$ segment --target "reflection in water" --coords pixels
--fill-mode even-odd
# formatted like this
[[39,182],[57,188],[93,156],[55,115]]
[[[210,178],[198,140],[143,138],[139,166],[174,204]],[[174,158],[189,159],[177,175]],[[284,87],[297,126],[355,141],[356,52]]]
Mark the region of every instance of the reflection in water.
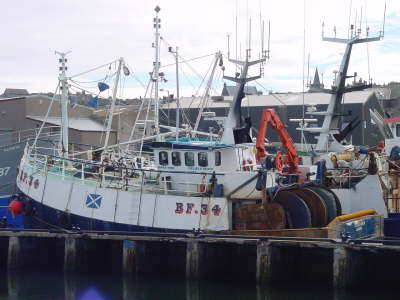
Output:
[[190,282],[183,279],[137,278],[133,276],[122,276],[114,274],[68,274],[52,272],[25,272],[17,273],[0,274],[1,278],[8,278],[0,282],[0,299],[20,300],[24,299],[35,300],[121,300],[199,300],[203,299],[212,300],[277,300],[302,299],[306,300],[320,299],[333,300],[374,299],[393,298],[394,292],[378,290],[373,291],[361,289],[344,292],[335,292],[328,287],[318,286],[311,284],[296,285],[292,284],[270,287],[241,282],[215,281]]
[[79,300],[107,300],[107,298],[103,295],[100,292],[100,291],[95,288],[90,288],[86,290],[85,290],[83,294],[76,299]]
[[76,298],[76,276],[73,275],[69,273],[65,273],[64,276],[64,290],[65,300],[75,300]]
[[8,296],[10,300],[17,300],[18,298],[18,292],[19,290],[17,277],[17,273],[13,272],[9,272],[7,278]]

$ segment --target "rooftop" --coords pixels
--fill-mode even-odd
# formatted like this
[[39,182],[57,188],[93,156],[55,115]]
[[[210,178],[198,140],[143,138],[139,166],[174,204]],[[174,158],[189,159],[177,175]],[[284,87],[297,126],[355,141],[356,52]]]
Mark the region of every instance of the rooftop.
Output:
[[20,89],[6,88],[3,93],[2,97],[8,98],[7,97],[21,96],[25,96],[29,95],[29,92],[25,89]]
[[[261,95],[247,95],[242,101],[242,107],[278,106],[287,105],[285,106],[296,105],[303,105],[303,93],[273,93],[275,94]],[[365,89],[367,90],[350,92],[344,95],[344,103],[364,103],[375,93],[374,89]],[[330,101],[332,95],[328,93],[314,92],[316,93],[304,93],[304,101],[305,105],[312,105],[323,104],[327,105]],[[202,99],[201,97],[187,97],[185,98],[181,98],[180,103],[180,108],[198,108]],[[224,97],[224,101],[214,101],[209,99],[206,106],[208,108],[229,108],[231,104],[233,97]],[[164,109],[176,109],[176,102],[172,102],[163,106]]]
[[[69,118],[69,128],[81,131],[85,131],[98,132],[105,131],[105,129],[103,125],[91,119],[87,118]],[[53,125],[60,126],[61,126],[61,118],[57,117],[48,117],[46,121],[46,123]],[[33,120],[43,122],[45,121],[45,117],[39,116],[27,116],[27,118]]]

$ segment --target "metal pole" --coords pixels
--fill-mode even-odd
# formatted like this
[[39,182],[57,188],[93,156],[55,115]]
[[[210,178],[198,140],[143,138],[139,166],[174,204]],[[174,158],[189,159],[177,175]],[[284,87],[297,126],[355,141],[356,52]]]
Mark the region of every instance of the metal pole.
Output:
[[67,61],[65,57],[68,53],[56,52],[57,55],[58,53],[61,57],[59,61],[61,64],[60,69],[61,73],[59,77],[61,84],[62,89],[61,100],[61,115],[62,135],[62,139],[61,143],[62,149],[62,153],[63,157],[68,157],[68,147],[69,143],[68,138],[68,130],[69,126],[68,115],[68,84],[66,74],[66,68],[67,70],[66,63]]
[[175,55],[176,59],[176,100],[177,109],[176,110],[176,139],[177,143],[179,139],[179,131],[180,119],[180,115],[179,90],[179,76],[178,57],[178,47],[176,47]]
[[219,52],[215,54],[215,59],[211,73],[211,74],[207,83],[206,89],[204,94],[204,98],[202,99],[202,103],[198,113],[196,121],[193,129],[194,129],[195,132],[198,129],[199,125],[206,102],[207,97],[209,94],[214,76],[217,65],[220,58],[222,54]]
[[[159,32],[160,24],[160,20],[158,17],[158,12],[160,11],[160,7],[156,6],[155,10],[156,12],[156,16],[154,20],[155,21],[154,25],[155,29],[155,56],[153,80],[155,84],[155,104],[154,108],[155,112],[154,111],[155,123],[155,134],[158,135],[159,133],[159,96],[158,92],[159,92],[158,86],[159,74],[159,69],[160,65],[159,60],[159,40],[160,36]],[[157,137],[156,141],[159,141],[159,138]]]
[[121,70],[123,62],[124,61],[122,57],[119,59],[119,63],[117,72],[114,86],[112,100],[109,115],[107,119],[107,124],[105,140],[104,147],[106,150],[108,145],[110,133],[115,106],[116,98]]

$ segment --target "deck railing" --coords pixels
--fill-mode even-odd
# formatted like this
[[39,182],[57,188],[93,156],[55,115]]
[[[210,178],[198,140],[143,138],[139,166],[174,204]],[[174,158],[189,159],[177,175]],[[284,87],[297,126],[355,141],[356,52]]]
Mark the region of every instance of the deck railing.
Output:
[[352,168],[335,168],[333,169],[327,169],[327,172],[325,174],[325,178],[328,179],[326,185],[331,188],[352,188],[364,178],[368,175],[368,168],[360,168],[356,169]]
[[[159,170],[152,168],[151,164],[144,165],[148,160],[137,157],[128,157],[125,162],[112,161],[112,163],[98,162],[76,158],[63,158],[57,155],[47,154],[43,154],[40,152],[47,149],[36,147],[28,147],[22,164],[30,165],[35,173],[39,172],[48,176],[57,177],[63,180],[105,188],[119,189],[125,191],[136,191],[163,194],[195,196],[206,196],[211,187],[210,180],[212,173],[191,172],[168,170]],[[177,174],[188,174],[183,181],[177,181],[176,178],[172,179],[174,173]],[[142,159],[142,168],[137,168],[133,167],[133,161],[136,159]],[[216,175],[224,175],[222,172]]]
[[[39,132],[39,128],[35,128],[33,129],[14,131],[8,131],[1,133],[0,134],[0,143],[2,142],[6,142],[7,144],[12,143],[16,143],[27,140],[32,139],[33,139],[37,136]],[[41,132],[39,136],[39,138],[51,137],[54,136],[59,136],[60,132],[60,127],[58,126],[46,126],[48,127],[43,127]]]

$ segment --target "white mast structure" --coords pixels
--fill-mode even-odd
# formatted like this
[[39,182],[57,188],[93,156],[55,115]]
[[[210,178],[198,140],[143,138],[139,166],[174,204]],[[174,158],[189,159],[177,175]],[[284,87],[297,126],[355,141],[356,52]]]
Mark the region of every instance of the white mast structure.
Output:
[[61,149],[63,157],[68,157],[68,148],[69,144],[68,135],[69,122],[68,117],[68,79],[66,75],[67,66],[66,65],[67,61],[66,56],[70,51],[65,53],[56,51],[56,54],[60,55],[59,63],[62,65],[59,68],[60,71],[59,80],[61,83],[61,92],[62,90],[61,97],[61,128],[62,132],[61,139]]
[[124,59],[122,57],[118,60],[119,62],[118,67],[116,75],[115,82],[113,90],[112,100],[110,109],[109,114],[107,119],[106,136],[105,135],[104,149],[107,149],[108,145],[111,128],[115,106],[116,98],[118,87],[121,70],[124,63]]
[[376,37],[368,37],[368,32],[366,38],[360,38],[361,29],[355,30],[353,33],[354,25],[351,25],[351,29],[350,38],[346,39],[342,38],[333,38],[324,36],[324,23],[322,26],[322,40],[326,41],[346,44],[346,49],[343,56],[339,71],[334,84],[330,101],[328,105],[327,111],[317,112],[312,112],[313,115],[323,115],[324,119],[322,127],[316,128],[318,127],[304,128],[303,130],[308,132],[319,133],[318,140],[316,147],[316,151],[345,151],[347,148],[339,143],[341,142],[337,140],[334,135],[340,133],[340,117],[343,116],[341,109],[341,104],[344,93],[361,90],[372,87],[372,83],[365,85],[361,85],[350,87],[345,87],[346,79],[354,76],[347,76],[347,74],[352,48],[354,44],[378,41],[383,37],[383,31]]
[[179,66],[178,57],[179,59],[178,51],[178,47],[175,48],[175,52],[172,48],[173,47],[169,47],[169,52],[175,55],[176,71],[176,104],[177,108],[176,111],[176,140],[178,143],[179,137],[180,115],[180,104],[179,99],[180,95],[179,90]]
[[176,98],[176,103],[177,107],[176,114],[176,139],[177,143],[179,139],[179,135],[180,117],[180,105],[179,100],[180,102],[179,96],[180,98],[179,89],[179,75],[178,56],[178,48],[177,46],[175,51],[176,55]]
[[161,26],[160,24],[161,20],[158,18],[158,14],[160,10],[161,10],[159,6],[155,6],[156,17],[154,18],[155,38],[155,45],[154,43],[155,51],[155,59],[153,72],[152,77],[152,81],[154,82],[155,86],[155,99],[154,112],[155,124],[154,122],[155,135],[157,135],[156,140],[158,141],[160,140],[159,133],[160,133],[159,126],[159,91],[158,87],[160,62],[159,61],[159,45],[160,37],[159,30]]
[[[261,27],[261,33],[262,37],[261,42],[261,48],[260,59],[256,60],[250,61],[251,55],[251,20],[249,20],[249,26],[248,47],[246,50],[246,54],[245,61],[239,60],[228,57],[229,61],[240,67],[241,73],[236,73],[235,77],[227,76],[224,75],[223,78],[232,81],[236,83],[236,88],[234,97],[230,107],[228,115],[224,121],[224,131],[221,140],[221,144],[239,144],[245,142],[251,142],[250,132],[251,128],[248,128],[249,132],[245,135],[240,134],[239,131],[243,124],[241,109],[241,104],[242,100],[245,96],[244,89],[247,82],[257,80],[263,76],[264,68],[263,66],[269,57],[270,50],[269,49],[269,35],[268,38],[268,49],[264,51],[264,31]],[[260,64],[259,75],[247,77],[250,66],[256,65]],[[252,124],[244,124],[248,126]]]

